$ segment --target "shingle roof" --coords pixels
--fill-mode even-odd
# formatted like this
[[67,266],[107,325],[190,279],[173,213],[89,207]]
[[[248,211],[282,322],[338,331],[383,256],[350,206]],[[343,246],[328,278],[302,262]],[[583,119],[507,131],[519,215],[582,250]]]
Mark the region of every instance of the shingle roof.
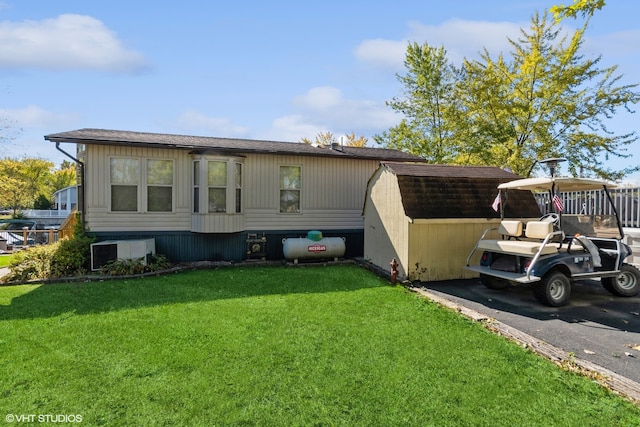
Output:
[[113,130],[97,129],[80,129],[71,131],[47,135],[43,138],[51,142],[130,146],[184,149],[197,152],[251,153],[284,154],[346,158],[356,158],[378,160],[412,161],[419,162],[424,160],[416,156],[396,150],[380,148],[340,146],[333,149],[328,147],[320,148],[311,144],[257,140],[179,135]]
[[[497,194],[497,186],[501,183],[519,179],[520,176],[496,167],[439,165],[408,163],[383,162],[383,167],[395,174],[397,178],[405,214],[412,219],[461,218],[495,218],[501,215],[492,209],[492,204]],[[518,218],[528,218],[540,216],[540,211],[531,191],[509,191],[505,205],[505,217]]]

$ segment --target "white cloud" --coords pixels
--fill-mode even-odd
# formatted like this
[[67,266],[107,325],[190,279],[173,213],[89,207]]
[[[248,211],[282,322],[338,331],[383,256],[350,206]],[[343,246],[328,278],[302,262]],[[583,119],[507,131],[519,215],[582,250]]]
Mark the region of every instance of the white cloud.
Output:
[[637,57],[640,52],[640,45],[637,40],[640,40],[640,29],[627,30],[615,32],[593,37],[585,36],[585,50],[595,55],[603,54],[603,58],[608,59],[620,60],[621,59],[628,60],[635,56]]
[[408,43],[410,43],[406,40],[398,41],[380,39],[364,40],[355,50],[355,54],[358,59],[371,64],[377,67],[384,68],[397,69],[402,67]]
[[297,141],[304,137],[313,138],[320,132],[330,131],[335,135],[354,133],[358,136],[362,135],[369,138],[385,129],[397,124],[399,118],[393,111],[383,103],[367,100],[351,99],[345,98],[340,90],[331,86],[311,88],[303,95],[295,97],[292,101],[296,111],[292,114],[281,117],[273,121],[272,128],[268,133],[270,138]]
[[312,138],[319,133],[328,131],[325,127],[320,126],[311,122],[309,118],[302,115],[294,114],[275,119],[272,124],[272,128],[261,138],[273,140],[299,142],[303,137]]
[[375,129],[391,126],[397,122],[396,117],[392,110],[383,103],[368,100],[346,99],[339,89],[331,86],[311,88],[306,94],[294,98],[293,103],[300,111],[300,113],[320,123],[330,123],[348,132],[352,129]]
[[35,105],[30,105],[21,109],[0,109],[0,118],[6,120],[9,127],[14,126],[18,128],[30,128],[45,129],[53,127],[57,128],[69,125],[78,120],[78,115],[74,114],[57,113],[49,111]]
[[38,21],[10,22],[0,22],[0,67],[11,68],[76,69],[91,69],[115,72],[136,72],[149,67],[146,59],[139,53],[124,47],[117,35],[98,20],[89,16],[70,14],[65,14],[52,19]]
[[485,48],[494,56],[508,52],[510,47],[507,37],[514,39],[518,37],[522,24],[506,22],[469,21],[458,19],[451,19],[439,25],[427,25],[417,22],[409,22],[409,33],[401,40],[387,40],[381,39],[365,40],[354,50],[357,58],[374,66],[399,70],[403,68],[407,45],[412,42],[425,43],[435,47],[443,47],[447,52],[448,59],[455,64],[460,64],[463,58],[477,58],[479,53]]
[[197,111],[195,110],[187,110],[179,116],[178,121],[179,126],[186,129],[190,132],[197,132],[202,131],[208,134],[211,133],[217,136],[232,137],[241,137],[245,136],[248,130],[247,128],[233,124],[228,118],[213,117]]

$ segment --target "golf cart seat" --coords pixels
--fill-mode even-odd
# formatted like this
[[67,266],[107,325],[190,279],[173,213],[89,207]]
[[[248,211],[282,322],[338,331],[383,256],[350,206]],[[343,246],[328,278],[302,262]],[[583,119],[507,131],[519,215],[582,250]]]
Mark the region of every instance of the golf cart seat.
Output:
[[525,231],[525,237],[532,240],[523,241],[521,240],[480,240],[476,248],[494,252],[503,252],[521,255],[534,255],[540,252],[540,255],[554,254],[558,252],[559,247],[559,243],[549,243],[549,239],[560,232],[553,232],[553,223],[544,221],[529,221],[526,226]]

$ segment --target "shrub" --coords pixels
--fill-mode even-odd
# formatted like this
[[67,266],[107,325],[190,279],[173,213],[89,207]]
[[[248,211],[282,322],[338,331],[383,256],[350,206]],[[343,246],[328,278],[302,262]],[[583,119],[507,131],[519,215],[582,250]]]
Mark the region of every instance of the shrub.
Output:
[[167,269],[171,267],[171,263],[165,255],[159,254],[154,254],[152,257],[148,267],[150,271],[155,271]]
[[12,220],[13,219],[27,219],[27,217],[25,213],[21,211],[17,210],[11,215]]
[[36,199],[34,202],[34,209],[39,210],[46,210],[50,209],[52,204],[50,200],[43,194],[40,194]]
[[20,252],[15,253],[12,258],[10,264],[10,273],[2,279],[6,281],[22,281],[42,279],[49,277],[51,269],[51,265],[53,257],[59,248],[60,243],[55,243],[50,245],[36,246]]
[[90,245],[95,241],[95,237],[89,235],[87,231],[82,227],[82,223],[78,219],[74,226],[72,238],[62,240],[57,251],[53,255],[51,262],[51,277],[65,277],[85,274],[90,268],[91,253],[90,252]]
[[152,256],[150,262],[145,266],[143,262],[144,258],[130,259],[118,259],[114,261],[109,261],[106,265],[101,268],[101,273],[109,275],[132,275],[161,270],[170,267],[170,263],[164,255],[158,254]]

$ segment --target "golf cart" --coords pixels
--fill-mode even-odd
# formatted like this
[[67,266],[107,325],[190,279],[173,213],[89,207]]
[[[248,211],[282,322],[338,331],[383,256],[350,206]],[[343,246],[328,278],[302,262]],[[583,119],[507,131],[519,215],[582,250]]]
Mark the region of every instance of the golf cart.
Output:
[[[604,287],[614,295],[628,297],[637,295],[640,291],[640,271],[634,266],[623,261],[632,253],[630,247],[622,242],[623,230],[609,191],[611,185],[595,179],[555,177],[548,178],[526,178],[498,185],[499,194],[505,200],[506,193],[511,190],[527,190],[537,192],[547,192],[545,208],[546,213],[539,218],[506,220],[501,212],[501,222],[497,228],[485,230],[467,258],[465,269],[479,273],[481,282],[490,289],[503,289],[512,285],[532,284],[534,296],[542,303],[554,307],[566,305],[570,296],[572,282],[584,279],[599,279]],[[581,208],[578,214],[563,213],[563,200],[557,195],[561,192],[585,192],[578,204]],[[476,253],[481,254],[476,266],[470,263]],[[594,197],[594,190],[603,190],[600,198]],[[485,238],[492,231],[497,239]]]

